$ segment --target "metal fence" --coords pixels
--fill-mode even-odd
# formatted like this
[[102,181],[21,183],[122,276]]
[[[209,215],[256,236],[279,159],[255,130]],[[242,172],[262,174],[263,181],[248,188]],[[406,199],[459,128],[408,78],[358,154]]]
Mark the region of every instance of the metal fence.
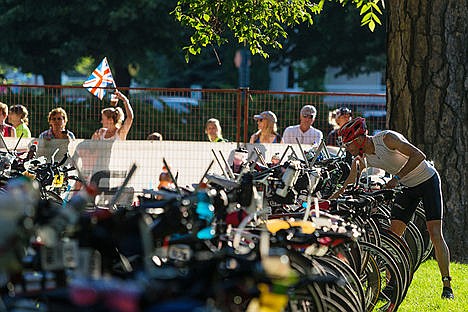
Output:
[[[373,132],[386,128],[386,107],[384,94],[365,94],[314,92],[280,92],[239,89],[216,90],[208,89],[129,88],[120,88],[123,92],[127,93],[135,113],[134,123],[128,136],[128,140],[144,140],[151,132],[160,132],[165,140],[206,141],[207,139],[204,129],[205,122],[210,118],[217,118],[221,122],[224,137],[232,141],[247,142],[251,134],[257,130],[252,116],[266,110],[274,111],[278,118],[278,127],[280,134],[287,126],[299,123],[299,111],[303,105],[310,104],[317,108],[318,113],[314,126],[323,131],[325,136],[332,128],[329,122],[329,113],[337,107],[345,106],[351,109],[355,116],[363,116],[367,118],[369,129]],[[0,85],[0,101],[8,105],[22,104],[29,109],[29,126],[34,137],[38,136],[40,132],[49,128],[47,120],[48,112],[57,107],[63,107],[67,112],[69,119],[67,128],[74,132],[77,138],[90,138],[93,132],[100,127],[101,110],[110,105],[109,91],[102,101],[80,86],[42,86],[20,85]]]

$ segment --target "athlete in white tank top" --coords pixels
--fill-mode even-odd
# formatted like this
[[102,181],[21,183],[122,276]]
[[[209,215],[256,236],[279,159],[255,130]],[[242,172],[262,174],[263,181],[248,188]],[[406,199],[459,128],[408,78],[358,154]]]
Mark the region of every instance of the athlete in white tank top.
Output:
[[[396,149],[389,149],[383,141],[384,136],[391,133],[400,138],[404,142],[408,142],[406,138],[397,132],[389,130],[385,130],[371,137],[371,139],[374,145],[374,153],[369,154],[365,153],[364,156],[367,160],[368,166],[380,168],[393,175],[397,175],[407,162],[409,157]],[[418,185],[432,177],[436,172],[433,166],[428,161],[424,159],[418,166],[404,176],[400,177],[400,184],[411,187]]]
[[[358,162],[365,158],[369,166],[381,168],[394,176],[386,183],[385,188],[394,188],[400,183],[404,186],[395,196],[394,203],[391,208],[391,223],[390,230],[401,237],[406,229],[406,225],[411,219],[420,201],[422,201],[426,219],[426,226],[433,244],[435,253],[442,279],[443,285],[442,298],[450,299],[454,298],[451,286],[449,249],[443,236],[443,207],[442,194],[439,176],[436,170],[426,159],[424,153],[411,143],[402,135],[394,131],[389,130],[383,131],[373,136],[368,136],[364,118],[358,117],[348,122],[340,128],[339,133],[345,149],[355,157],[351,166],[350,172],[342,188],[334,193],[330,198],[337,198],[358,176]],[[359,166],[362,172],[364,166]]]

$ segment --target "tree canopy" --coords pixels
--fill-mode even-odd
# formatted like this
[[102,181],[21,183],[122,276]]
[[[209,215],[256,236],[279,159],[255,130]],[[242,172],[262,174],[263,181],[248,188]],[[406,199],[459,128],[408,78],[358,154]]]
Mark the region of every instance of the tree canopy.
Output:
[[175,52],[181,37],[179,32],[173,32],[172,28],[180,29],[173,17],[167,14],[176,2],[161,0],[111,1],[113,0],[85,1],[71,0],[66,2],[51,0],[40,1],[28,0],[19,2],[4,0],[0,2],[0,27],[6,31],[2,31],[2,48],[0,54],[0,60],[4,63],[21,68],[25,71],[43,74],[46,84],[60,84],[60,73],[64,70],[72,69],[81,57],[89,56],[99,60],[106,55],[111,63],[117,81],[122,85],[129,85],[130,78],[128,70],[128,65],[142,63],[147,57],[147,50],[168,55]]
[[[89,57],[95,61],[89,65],[89,73],[103,57],[107,56],[118,85],[129,86],[131,73],[142,85],[165,87],[187,87],[194,83],[209,88],[237,88],[237,71],[233,63],[235,51],[246,43],[235,38],[236,33],[224,26],[227,43],[223,45],[209,44],[187,63],[181,48],[190,41],[190,32],[177,21],[177,17],[187,16],[185,11],[180,11],[184,4],[175,0],[125,0],[115,1],[105,0],[90,2],[71,0],[64,3],[58,0],[34,1],[30,0],[20,1],[0,0],[0,27],[5,30],[2,34],[2,48],[0,52],[0,63],[18,67],[23,71],[43,75],[46,84],[59,84],[61,71],[70,72],[83,57]],[[347,15],[348,7],[344,10],[336,5],[325,12],[324,16],[314,16],[316,23],[313,28],[308,24],[283,24],[285,37],[277,38],[277,43],[285,48],[280,50],[265,46],[265,50],[270,56],[270,60],[264,60],[261,54],[252,56],[252,64],[255,68],[251,73],[252,88],[268,89],[268,62],[285,65],[299,61],[306,65],[301,71],[300,79],[309,90],[317,90],[308,81],[322,78],[325,66],[340,66],[347,75],[371,69],[382,70],[384,34],[377,27],[375,41],[365,40],[359,43],[358,38],[366,38],[371,33],[363,28],[358,27],[360,9]],[[216,2],[189,1],[190,6],[220,4]],[[370,58],[380,60],[373,64],[380,64],[380,68],[371,68]],[[275,1],[257,1],[267,8]],[[241,1],[242,5],[253,5],[253,1]],[[234,6],[229,0],[223,7]],[[317,4],[326,8],[328,2]],[[350,50],[346,45],[350,43],[354,44]],[[332,38],[341,38],[337,43]]]
[[[302,24],[312,25],[316,15],[320,14],[324,8],[325,0],[321,0],[316,3],[311,1],[297,0],[281,1],[259,0],[246,0],[242,1],[230,0],[217,0],[213,1],[201,0],[179,0],[174,13],[177,18],[182,24],[192,28],[194,32],[191,37],[191,42],[186,48],[189,54],[198,55],[203,48],[212,45],[219,46],[229,42],[228,37],[231,32],[240,44],[247,45],[253,54],[259,54],[265,57],[269,56],[266,50],[267,47],[278,48],[283,48],[281,40],[288,37],[287,29]],[[373,32],[377,23],[381,24],[379,16],[383,13],[379,5],[383,5],[383,0],[334,0],[344,6],[351,3],[361,10],[358,14],[362,15],[361,25],[366,25]]]
[[371,33],[368,28],[359,27],[361,18],[358,9],[352,6],[343,7],[336,3],[326,3],[322,14],[315,17],[314,25],[302,24],[287,29],[288,37],[280,41],[284,49],[267,49],[270,59],[276,63],[285,64],[307,64],[297,68],[300,74],[298,78],[305,90],[319,90],[307,85],[315,78],[324,76],[326,68],[330,66],[340,68],[339,74],[354,76],[364,73],[375,72],[384,72],[386,64],[386,43],[385,18],[382,22],[383,27],[378,27]]

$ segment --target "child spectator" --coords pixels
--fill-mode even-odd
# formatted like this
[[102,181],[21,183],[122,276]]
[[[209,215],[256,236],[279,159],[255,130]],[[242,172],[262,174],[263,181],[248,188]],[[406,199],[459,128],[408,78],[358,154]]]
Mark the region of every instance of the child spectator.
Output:
[[10,107],[9,112],[8,120],[11,124],[15,128],[17,137],[31,138],[31,132],[28,126],[28,111],[26,107],[22,105],[14,105]]
[[215,118],[211,118],[206,122],[205,127],[205,135],[206,133],[210,142],[227,142],[227,140],[223,138],[222,133],[222,129],[219,120]]

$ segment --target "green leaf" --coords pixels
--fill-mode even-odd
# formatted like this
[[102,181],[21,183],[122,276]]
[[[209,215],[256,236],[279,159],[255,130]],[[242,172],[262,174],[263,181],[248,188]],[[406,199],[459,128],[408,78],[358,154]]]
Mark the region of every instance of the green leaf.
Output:
[[372,15],[372,19],[379,24],[382,25],[382,24],[379,18],[376,14],[373,13]]
[[368,13],[362,18],[361,22],[363,22],[367,21],[371,19],[373,14],[374,13],[370,12]]
[[189,53],[193,55],[196,55],[196,50],[195,52],[194,46],[190,46],[188,50]]
[[374,21],[372,20],[370,21],[368,26],[371,31],[374,32],[375,26],[376,26]]
[[360,14],[361,15],[368,11],[371,7],[369,4],[365,4],[361,9]]
[[366,20],[368,21],[361,21],[361,26],[365,26],[367,24],[372,20],[370,19]]
[[379,0],[375,0],[375,1],[370,3],[373,8],[379,13],[382,15],[382,12],[376,2],[381,1]]

